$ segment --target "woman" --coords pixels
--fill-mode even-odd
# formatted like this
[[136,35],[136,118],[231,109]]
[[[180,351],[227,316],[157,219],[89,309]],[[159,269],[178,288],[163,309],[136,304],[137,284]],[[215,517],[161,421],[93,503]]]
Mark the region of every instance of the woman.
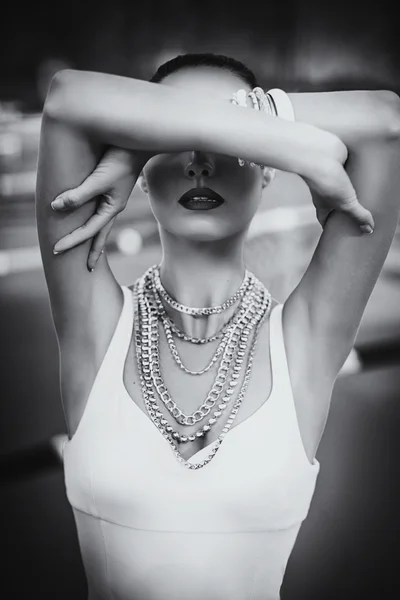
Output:
[[[399,179],[400,99],[390,91],[286,95],[276,90],[269,96],[259,91],[253,74],[239,62],[216,55],[184,55],[164,64],[150,83],[98,73],[62,72],[53,79],[44,110],[37,185],[37,218],[42,256],[60,350],[62,398],[69,435],[64,451],[66,491],[75,516],[91,599],[179,600],[277,600],[290,551],[309,508],[319,469],[315,454],[325,426],[333,384],[352,346],[366,305],[391,244],[400,210],[396,190]],[[297,173],[309,184],[323,233],[303,279],[283,305],[272,299],[263,285],[244,268],[243,251],[245,235],[275,168]],[[102,250],[117,213],[123,209],[138,177],[159,225],[163,253],[161,264],[150,269],[130,287],[118,285]]]

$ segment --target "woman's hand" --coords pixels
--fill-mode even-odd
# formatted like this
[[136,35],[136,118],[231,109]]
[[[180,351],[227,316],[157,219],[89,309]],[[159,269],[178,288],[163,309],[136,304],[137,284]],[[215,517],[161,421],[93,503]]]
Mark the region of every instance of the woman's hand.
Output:
[[68,250],[93,237],[93,241],[88,259],[88,268],[92,271],[102,251],[117,215],[125,209],[128,200],[141,171],[146,163],[151,158],[152,153],[145,151],[129,151],[111,146],[105,153],[95,169],[80,186],[61,193],[51,204],[52,210],[61,211],[74,210],[96,197],[100,197],[96,211],[84,225],[62,238],[54,245],[53,253],[59,253]]
[[[346,162],[348,158],[348,149],[339,137],[332,133],[320,128],[303,123],[296,123],[296,127],[303,127],[303,139],[308,141],[304,151],[299,153],[304,160],[297,163],[301,170],[295,172],[302,177],[309,187],[316,210],[318,220],[323,228],[329,215],[334,209],[344,212],[358,224],[363,231],[371,233],[374,227],[374,222],[371,213],[361,205],[357,198],[356,192],[349,177],[344,168]],[[234,97],[234,103],[251,110],[254,108],[252,102],[247,103],[245,90],[238,90]]]
[[345,169],[344,165],[348,158],[347,149],[337,137],[337,144],[333,146],[333,150],[316,160],[313,172],[309,176],[301,175],[310,189],[318,220],[323,228],[329,215],[334,210],[346,213],[360,228],[365,233],[372,233],[375,225],[371,212],[362,206],[358,200],[356,191]]

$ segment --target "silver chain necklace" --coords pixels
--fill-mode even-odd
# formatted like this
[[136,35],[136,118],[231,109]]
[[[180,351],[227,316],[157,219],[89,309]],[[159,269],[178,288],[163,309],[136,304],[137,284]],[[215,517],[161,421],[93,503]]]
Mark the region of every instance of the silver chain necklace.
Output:
[[[191,469],[197,469],[208,463],[214,456],[233,422],[247,389],[251,371],[255,349],[261,325],[269,311],[271,302],[270,294],[258,280],[257,293],[253,291],[253,303],[249,303],[247,311],[229,333],[229,335],[215,382],[203,405],[191,415],[184,415],[170,396],[161,376],[159,357],[159,345],[158,322],[160,318],[160,308],[154,296],[153,274],[155,267],[151,267],[145,274],[134,283],[134,297],[135,341],[136,355],[144,402],[151,419],[167,440],[179,461]],[[249,333],[254,328],[254,336],[249,354],[244,380],[236,402],[211,454],[201,463],[193,464],[185,460],[177,449],[176,443],[192,442],[206,434],[215,424],[231,400],[234,389],[237,384],[244,359]],[[232,375],[224,397],[208,423],[193,434],[186,436],[174,431],[160,410],[155,397],[156,391],[167,409],[176,421],[189,426],[205,418],[218,400],[226,381],[233,359],[236,350],[237,351]]]
[[[232,324],[236,317],[236,311],[224,326],[217,332],[213,335],[205,338],[197,338],[189,335],[181,331],[167,314],[164,309],[161,313],[161,318],[164,323],[169,327],[174,335],[180,339],[195,344],[203,344],[212,342],[218,339],[221,339]],[[256,278],[252,275],[252,280],[244,295],[242,301],[250,291],[254,289]],[[159,298],[159,294],[157,297]]]
[[[250,291],[254,286],[254,282],[252,286],[247,290],[241,301],[241,303],[237,310],[229,321],[229,326],[224,328],[225,330],[221,341],[208,365],[203,369],[199,371],[194,371],[187,368],[182,361],[175,343],[173,339],[172,328],[166,316],[166,312],[158,295],[157,290],[153,287],[154,296],[156,300],[160,318],[171,354],[179,367],[187,373],[193,375],[200,375],[210,370],[221,355],[225,348],[229,340],[230,334],[238,323],[243,317],[251,301],[251,296]],[[200,340],[204,343],[212,338],[195,338]]]
[[[225,349],[216,379],[203,405],[191,415],[185,415],[171,398],[163,380],[160,369],[159,345],[158,322],[153,322],[153,337],[157,342],[153,358],[150,364],[152,377],[156,390],[167,409],[177,422],[184,425],[191,425],[205,418],[219,398],[225,384],[233,359],[236,349],[237,356],[231,380],[228,384],[232,389],[236,384],[239,377],[249,331],[256,322],[252,317],[258,313],[258,319],[262,313],[256,305],[248,308],[244,316],[244,321],[238,323],[237,328],[231,332],[228,341],[228,345]],[[150,269],[144,285],[151,287],[152,269]],[[192,441],[190,437],[183,436],[182,440],[176,431],[173,436],[180,441]],[[202,432],[198,432],[198,436],[204,435],[211,428],[207,425],[203,427]],[[265,289],[260,282],[260,292],[264,295]],[[254,296],[257,300],[257,305],[261,303],[259,297],[256,293]],[[211,418],[208,425],[214,425],[215,419]],[[234,392],[230,388],[226,393],[230,395]],[[222,413],[218,411],[213,415],[219,417]],[[246,333],[240,333],[247,324]]]
[[198,308],[186,306],[178,302],[171,297],[162,285],[160,277],[160,268],[158,264],[154,271],[154,281],[157,290],[166,302],[177,311],[193,316],[206,316],[221,313],[236,302],[239,299],[243,296],[249,283],[250,278],[250,274],[246,269],[243,281],[239,289],[227,300],[221,305],[210,307]]

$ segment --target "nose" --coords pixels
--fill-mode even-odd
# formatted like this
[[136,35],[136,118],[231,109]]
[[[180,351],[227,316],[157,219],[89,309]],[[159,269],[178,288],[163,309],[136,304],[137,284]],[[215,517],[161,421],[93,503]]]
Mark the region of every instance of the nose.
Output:
[[197,151],[192,151],[185,165],[184,170],[185,176],[189,178],[189,179],[193,179],[212,176],[215,168],[214,163],[210,155],[203,152]]

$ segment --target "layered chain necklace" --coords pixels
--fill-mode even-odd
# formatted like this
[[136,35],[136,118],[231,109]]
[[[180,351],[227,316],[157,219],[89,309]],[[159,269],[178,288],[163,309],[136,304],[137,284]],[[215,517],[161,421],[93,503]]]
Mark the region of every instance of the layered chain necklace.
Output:
[[[133,286],[135,351],[144,404],[152,421],[166,439],[179,462],[189,469],[199,469],[212,460],[233,423],[246,393],[251,373],[256,346],[262,324],[269,312],[271,304],[271,296],[267,289],[253,274],[246,270],[245,277],[238,291],[220,306],[201,308],[188,307],[171,298],[161,283],[159,265],[154,265],[147,270],[142,277],[138,278]],[[172,398],[163,379],[160,366],[159,324],[163,327],[171,355],[178,366],[187,373],[196,376],[206,373],[219,361],[216,378],[203,404],[188,416],[180,409]],[[234,314],[218,333],[207,338],[197,338],[189,336],[180,330],[166,313],[162,300],[178,311],[196,317],[220,313],[239,301]],[[211,452],[204,460],[198,463],[191,463],[179,453],[177,444],[188,444],[205,435],[213,428],[228,408],[230,412],[228,419]],[[189,370],[183,363],[174,340],[174,336],[188,343],[203,344],[217,340],[221,340],[209,363],[200,371]],[[182,435],[169,424],[160,408],[157,398],[162,402],[175,421],[180,424],[190,426],[205,420],[211,411],[215,409],[212,416],[191,435]],[[250,335],[254,329],[254,333],[250,346],[243,382],[236,400],[232,399],[242,371]]]

